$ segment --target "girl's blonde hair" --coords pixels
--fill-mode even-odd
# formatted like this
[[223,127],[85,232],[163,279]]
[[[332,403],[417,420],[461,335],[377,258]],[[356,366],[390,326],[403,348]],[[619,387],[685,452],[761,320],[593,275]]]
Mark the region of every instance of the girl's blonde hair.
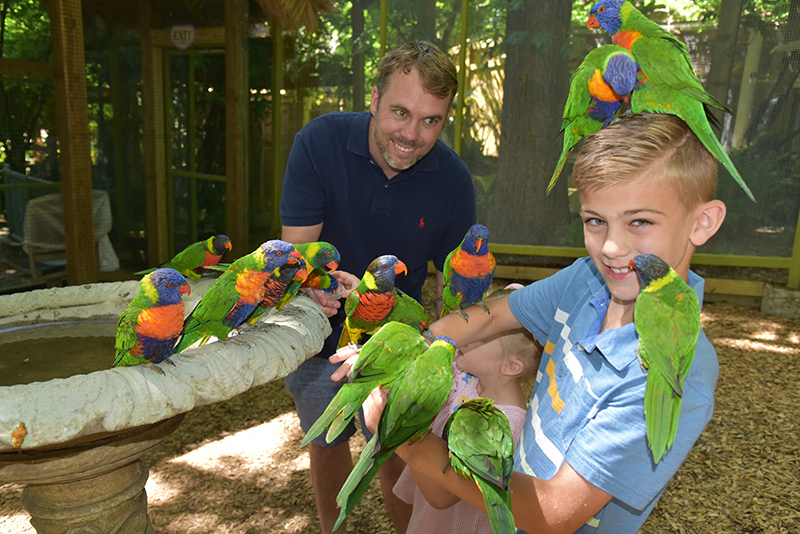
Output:
[[502,346],[506,358],[519,358],[523,363],[523,371],[519,377],[521,381],[526,381],[534,377],[538,369],[542,354],[543,348],[533,336],[530,332],[523,328],[519,328],[506,332],[498,338]]

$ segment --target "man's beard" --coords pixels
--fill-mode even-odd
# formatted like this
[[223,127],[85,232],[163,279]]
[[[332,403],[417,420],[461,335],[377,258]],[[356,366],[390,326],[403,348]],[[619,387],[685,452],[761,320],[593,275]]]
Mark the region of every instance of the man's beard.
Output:
[[[428,153],[417,152],[414,157],[401,163],[395,160],[394,156],[390,151],[389,145],[392,141],[387,137],[381,139],[378,132],[377,121],[373,122],[372,132],[375,143],[384,159],[391,168],[398,171],[408,170]],[[420,145],[413,143],[406,143],[405,146],[411,146],[419,149]]]

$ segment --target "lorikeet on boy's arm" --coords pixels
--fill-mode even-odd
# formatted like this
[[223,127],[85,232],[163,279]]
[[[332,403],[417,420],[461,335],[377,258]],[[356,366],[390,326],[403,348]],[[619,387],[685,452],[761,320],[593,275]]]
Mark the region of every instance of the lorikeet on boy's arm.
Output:
[[447,442],[450,453],[450,465],[457,474],[476,483],[482,494],[493,533],[515,533],[516,529],[512,511],[509,484],[514,468],[514,439],[508,420],[504,413],[494,405],[491,399],[479,398],[466,401],[460,405],[447,421],[442,437]]
[[454,249],[445,259],[443,270],[444,275],[443,292],[442,296],[443,306],[441,318],[453,311],[457,311],[468,321],[468,317],[460,310],[473,304],[480,303],[483,299],[491,285],[495,269],[496,260],[488,247],[489,231],[483,224],[476,224],[469,229],[459,246]]
[[391,456],[398,446],[419,439],[428,433],[435,417],[447,400],[453,385],[452,363],[456,348],[453,340],[441,335],[412,362],[405,375],[397,379],[389,394],[373,437],[363,449],[360,457],[335,500],[340,508],[340,514],[334,526],[335,531],[352,511],[378,470]]
[[[176,255],[169,261],[160,266],[162,268],[173,268],[191,280],[196,281],[200,279],[203,269],[207,268],[211,268],[217,265],[225,251],[231,249],[231,243],[229,238],[225,235],[221,234],[209,237],[207,240],[197,242],[190,245]],[[156,269],[148,269],[135,274],[145,274],[153,271]]]
[[264,243],[253,252],[236,260],[211,286],[192,312],[185,320],[181,338],[174,351],[179,352],[198,342],[203,345],[213,336],[221,340],[225,339],[231,330],[239,326],[263,300],[267,281],[276,269],[282,266],[291,258],[300,259],[300,255],[291,244],[278,240],[272,240]]
[[700,305],[695,291],[664,261],[652,254],[642,254],[635,257],[630,263],[640,279],[641,288],[634,307],[634,323],[639,337],[638,354],[641,364],[647,371],[644,407],[647,438],[653,457],[657,464],[674,442],[681,408],[684,382],[691,367],[700,330]]
[[346,316],[338,345],[338,349],[349,343],[358,344],[363,334],[372,332],[387,322],[387,318],[396,302],[395,279],[398,273],[407,273],[406,265],[394,255],[385,255],[377,258],[371,262],[364,274],[358,286],[350,293],[345,301],[345,312]]
[[181,294],[190,293],[190,289],[183,275],[171,268],[160,268],[142,277],[138,294],[121,314],[118,320],[115,344],[116,354],[113,366],[131,366],[143,363],[158,363],[168,358],[173,352],[173,348],[183,326],[184,314],[184,305],[181,299]]
[[638,66],[632,54],[624,48],[614,45],[604,45],[590,51],[581,63],[571,78],[570,88],[563,114],[561,130],[564,136],[562,151],[546,191],[549,194],[563,169],[569,154],[580,140],[598,131],[608,125],[620,110],[621,102],[627,100],[636,83]]
[[300,446],[307,445],[327,428],[326,440],[331,443],[353,418],[374,388],[378,387],[391,388],[397,378],[405,373],[413,360],[427,348],[425,340],[416,327],[396,322],[389,322],[383,326],[363,345],[353,366],[347,383],[343,384],[324,412],[310,428]]

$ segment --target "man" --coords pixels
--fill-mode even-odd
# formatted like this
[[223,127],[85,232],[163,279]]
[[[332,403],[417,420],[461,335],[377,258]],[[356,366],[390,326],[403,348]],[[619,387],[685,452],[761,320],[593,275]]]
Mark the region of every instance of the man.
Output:
[[[471,177],[463,161],[438,138],[449,114],[457,88],[456,70],[450,58],[428,42],[411,42],[396,48],[381,60],[377,85],[372,89],[369,113],[340,112],[324,115],[310,122],[296,135],[287,166],[281,203],[282,239],[294,243],[322,240],[334,244],[341,253],[340,271],[356,275],[339,277],[346,290],[352,290],[370,262],[380,255],[393,254],[406,264],[409,274],[397,277],[396,286],[420,301],[429,261],[433,261],[437,271],[437,296],[441,296],[445,255],[458,245],[475,219],[475,197]],[[303,430],[307,431],[326,407],[340,386],[329,378],[337,367],[326,359],[335,352],[344,315],[338,301],[330,301],[319,291],[313,297],[332,319],[333,333],[326,341],[323,350],[284,380],[294,399]],[[329,445],[321,435],[310,446],[311,477],[323,534],[330,532],[339,512],[334,499],[352,468],[349,440],[356,430],[353,424]],[[411,507],[394,496],[392,489],[405,464],[398,458],[391,459],[379,472],[385,503],[398,532],[405,532]]]

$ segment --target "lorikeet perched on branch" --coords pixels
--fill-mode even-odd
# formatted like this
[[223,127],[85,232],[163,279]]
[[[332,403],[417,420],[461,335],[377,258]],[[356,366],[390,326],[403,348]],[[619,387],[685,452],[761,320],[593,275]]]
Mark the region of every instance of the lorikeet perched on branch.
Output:
[[253,252],[236,260],[211,286],[192,312],[185,320],[181,338],[174,351],[179,352],[199,341],[200,345],[204,344],[213,336],[221,340],[225,339],[231,330],[241,325],[244,321],[263,300],[267,281],[276,269],[286,264],[291,257],[298,261],[301,257],[290,243],[279,240],[272,240],[264,243]]
[[305,270],[299,272],[290,283],[276,308],[279,310],[298,293],[300,287],[311,287],[329,292],[334,291],[338,288],[338,281],[327,273],[337,268],[341,258],[339,253],[335,246],[327,242],[319,241],[310,243],[294,244],[295,248],[300,252],[306,265]]
[[630,266],[639,276],[641,287],[634,307],[634,323],[639,337],[638,356],[642,365],[647,371],[644,405],[647,437],[654,461],[658,463],[663,455],[672,445],[675,439],[681,407],[684,382],[691,367],[700,330],[700,307],[698,298],[694,290],[664,261],[652,254],[641,254],[631,259]]
[[[204,268],[211,268],[217,265],[225,251],[231,249],[231,242],[228,236],[221,234],[209,237],[207,240],[197,242],[190,245],[176,255],[169,261],[160,266],[162,268],[173,268],[191,280],[196,281],[200,279]],[[156,269],[148,269],[135,274],[145,274],[153,271]]]
[[190,289],[183,275],[171,268],[162,268],[145,275],[140,282],[140,288],[137,295],[121,314],[118,320],[115,345],[116,355],[113,366],[132,366],[147,362],[156,363],[163,361],[173,353],[173,348],[183,326],[184,310],[181,294],[190,294]]

